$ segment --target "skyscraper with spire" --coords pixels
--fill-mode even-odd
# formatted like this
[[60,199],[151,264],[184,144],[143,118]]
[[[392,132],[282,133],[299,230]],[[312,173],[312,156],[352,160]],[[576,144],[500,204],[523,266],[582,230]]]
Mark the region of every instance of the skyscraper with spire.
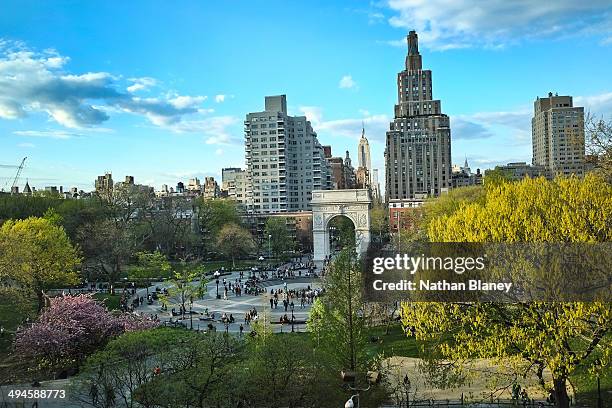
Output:
[[361,137],[358,144],[358,166],[366,168],[369,173],[372,171],[371,162],[370,150],[369,143],[365,135],[365,128],[362,122],[362,132]]
[[394,119],[390,124],[390,130],[386,132],[385,169],[386,192],[387,200],[421,200],[427,197],[437,196],[449,189],[451,185],[451,137],[449,117],[441,112],[441,100],[434,100],[432,93],[432,71],[422,69],[422,59],[418,49],[418,37],[415,31],[411,31],[407,37],[408,49],[404,70],[398,73],[397,81],[398,91],[398,102],[395,106]]

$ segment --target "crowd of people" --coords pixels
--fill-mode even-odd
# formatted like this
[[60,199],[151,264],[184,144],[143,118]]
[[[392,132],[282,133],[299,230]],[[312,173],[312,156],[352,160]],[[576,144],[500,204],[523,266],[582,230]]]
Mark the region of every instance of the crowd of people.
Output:
[[300,307],[303,310],[307,305],[311,305],[318,296],[322,293],[322,289],[312,289],[309,284],[307,288],[297,289],[287,289],[287,284],[285,281],[283,289],[270,289],[270,295],[269,300],[271,309],[277,309],[278,307],[279,299],[282,298],[282,306],[285,312],[289,309],[293,310],[295,306],[294,300],[299,301]]

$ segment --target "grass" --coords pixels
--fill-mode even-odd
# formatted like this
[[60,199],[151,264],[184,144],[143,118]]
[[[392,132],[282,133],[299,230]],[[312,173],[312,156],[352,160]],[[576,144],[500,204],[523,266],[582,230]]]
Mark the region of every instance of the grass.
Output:
[[0,298],[0,325],[4,327],[5,330],[9,331],[13,331],[27,318],[33,319],[36,315],[36,301],[32,299],[16,300],[15,296],[2,294]]
[[24,361],[16,361],[10,355],[14,337],[14,332],[18,326],[24,322],[28,318],[33,319],[36,315],[37,304],[35,299],[24,299],[15,294],[2,292],[0,295],[0,326],[4,327],[5,331],[3,335],[0,335],[0,384],[8,382],[17,375],[22,375]]
[[[385,326],[372,327],[367,329],[367,339],[368,337],[367,351],[368,355],[373,356],[383,354],[387,357],[393,356],[414,357],[419,357],[419,349],[417,341],[414,338],[406,336],[400,324],[395,323],[389,327],[389,332],[387,335]],[[377,341],[371,341],[376,337]]]
[[[232,270],[232,260],[226,261],[220,260],[222,261],[207,261],[196,265],[198,266],[202,266],[205,273],[210,273],[219,269],[224,268],[227,270]],[[183,264],[179,262],[171,262],[171,267],[169,271],[165,272],[160,271],[156,274],[151,274],[157,278],[170,279],[173,275],[174,271],[180,272],[183,267]],[[254,266],[258,267],[262,265],[262,262],[254,259],[248,260],[236,260],[235,265],[235,269],[247,269]],[[131,272],[137,265],[127,265],[121,278],[125,277],[132,278],[133,274]],[[274,263],[281,262],[275,259],[265,260],[266,264],[271,262]],[[194,265],[187,263],[188,268]]]
[[[588,406],[596,406],[597,398],[597,378],[595,374],[589,373],[584,364],[578,367],[570,376],[570,381],[575,390],[577,401],[583,404],[588,404]],[[612,368],[607,368],[600,373],[601,393],[604,402],[612,396]],[[592,357],[591,360],[593,360],[597,357]]]
[[[228,261],[208,261],[203,263],[204,271],[207,272],[211,272],[219,269],[223,267],[226,269],[232,269],[232,260]],[[257,260],[236,260],[235,265],[235,269],[246,269],[252,267],[258,267],[262,265],[262,262]],[[265,264],[272,263],[276,263],[280,261],[273,259],[266,259]]]
[[94,300],[103,301],[106,307],[110,310],[120,310],[120,301],[121,295],[117,294],[113,295],[106,293],[97,293],[93,295]]

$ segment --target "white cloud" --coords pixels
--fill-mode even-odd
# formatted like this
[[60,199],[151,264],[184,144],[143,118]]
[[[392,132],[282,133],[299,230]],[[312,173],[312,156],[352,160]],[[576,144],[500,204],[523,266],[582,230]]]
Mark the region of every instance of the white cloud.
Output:
[[34,148],[36,147],[35,144],[27,142],[23,142],[25,143],[18,143],[17,146],[23,148]]
[[302,115],[306,116],[313,126],[318,126],[322,120],[323,112],[323,108],[316,106],[300,106],[299,111]]
[[30,137],[46,138],[57,139],[69,139],[77,137],[82,137],[83,135],[79,133],[76,133],[63,130],[42,130],[44,131],[36,130],[25,130],[23,131],[15,131],[12,133],[19,136]]
[[198,133],[203,135],[206,144],[211,145],[234,145],[243,143],[242,134],[239,137],[233,136],[241,130],[235,128],[241,122],[237,117],[231,116],[213,116],[200,119],[187,119],[165,125],[165,128],[176,133]]
[[230,99],[234,98],[234,95],[222,94],[218,94],[216,95],[215,96],[215,102],[218,103],[222,103]]
[[[34,113],[45,113],[52,120],[67,128],[85,128],[97,126],[109,120],[111,113],[128,112],[146,117],[155,126],[168,126],[179,122],[189,115],[204,114],[208,113],[201,105],[206,100],[206,96],[190,96],[171,93],[157,97],[141,98],[130,94],[158,84],[155,79],[147,77],[129,79],[129,87],[118,77],[106,72],[89,72],[82,74],[67,73],[64,68],[69,59],[52,50],[38,52],[28,49],[23,43],[0,40],[0,119],[15,119],[22,118]],[[126,93],[119,90],[126,88],[131,92]]]
[[324,120],[323,115],[323,108],[314,106],[304,106],[299,108],[300,112],[305,115],[312,125],[315,131],[320,134],[324,134],[332,137],[337,136],[359,138],[361,134],[362,124],[366,126],[366,133],[369,139],[374,140],[384,141],[386,132],[388,129],[391,118],[383,114],[379,115],[375,115],[368,114],[358,118],[350,118],[331,120]]
[[[480,112],[468,115],[456,115],[451,117],[451,126],[452,136],[454,140],[469,139],[479,139],[488,138],[496,135],[499,129],[503,129],[510,132],[517,145],[531,144],[531,119],[534,113],[528,107],[522,107],[516,110],[484,112]],[[589,112],[596,116],[610,116],[612,111],[612,92],[603,92],[605,93],[587,96],[578,96],[574,97],[574,106],[580,106],[584,107],[586,112]]]
[[385,5],[396,14],[388,20],[391,26],[408,30],[416,29],[421,42],[430,48],[440,50],[477,46],[481,47],[498,48],[526,38],[534,38],[554,36],[566,36],[579,34],[608,35],[612,26],[612,6],[609,0],[592,0],[585,2],[577,2],[573,0],[561,0],[536,2],[529,0],[519,0],[511,2],[504,0],[489,0],[485,2],[477,0],[388,0]]
[[608,118],[612,118],[612,92],[607,92],[602,94],[587,96],[578,96],[574,98],[574,106],[583,106],[585,109],[585,113],[588,112],[596,116],[603,116]]
[[143,77],[139,78],[131,78],[128,79],[134,83],[126,88],[128,92],[133,93],[144,90],[147,90],[152,87],[157,85],[157,81],[153,78],[149,77]]
[[218,156],[220,156],[224,154],[224,150],[220,148],[218,148],[217,150],[216,148],[215,154]]
[[342,89],[347,89],[356,88],[357,84],[353,79],[351,75],[345,75],[340,79],[338,87]]
[[197,97],[189,96],[177,96],[169,100],[168,102],[178,109],[184,109],[195,108],[204,102],[208,98],[205,96],[195,96]]

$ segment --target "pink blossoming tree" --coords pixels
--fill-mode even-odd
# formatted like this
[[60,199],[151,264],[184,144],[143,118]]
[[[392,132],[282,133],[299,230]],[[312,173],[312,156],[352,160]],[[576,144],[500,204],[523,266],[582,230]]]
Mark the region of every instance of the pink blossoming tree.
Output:
[[18,330],[15,341],[15,351],[21,356],[35,360],[41,367],[62,368],[78,366],[89,355],[106,344],[110,339],[127,331],[143,330],[157,326],[157,322],[133,315],[122,314],[117,316],[111,314],[103,304],[94,300],[90,295],[78,295],[76,296],[64,296],[51,299],[50,307],[44,309],[37,321],[28,327]]

